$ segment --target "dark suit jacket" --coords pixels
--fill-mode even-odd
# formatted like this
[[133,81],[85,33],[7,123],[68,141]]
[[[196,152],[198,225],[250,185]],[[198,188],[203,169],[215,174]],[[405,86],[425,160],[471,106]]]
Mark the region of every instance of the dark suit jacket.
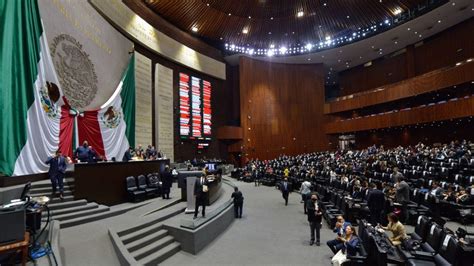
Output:
[[287,185],[286,189],[285,190],[284,182],[283,180],[280,184],[280,189],[283,194],[284,194],[288,193],[293,190],[291,188],[291,184],[288,180]]
[[203,192],[203,185],[207,185],[210,183],[207,181],[208,180],[204,178],[204,182],[205,183],[201,184],[201,178],[197,178],[195,182],[194,193],[195,196],[198,197],[206,197],[208,193],[207,192]]
[[235,204],[242,204],[244,199],[243,195],[242,195],[241,191],[236,191],[238,192],[233,192],[231,198],[233,198],[234,205]]
[[171,188],[172,184],[172,177],[171,172],[168,171],[168,172],[163,173],[162,176],[162,187],[165,188]]
[[375,189],[370,192],[369,193],[367,201],[367,205],[370,210],[382,210],[384,207],[385,202],[385,198],[384,194],[381,190]]
[[49,171],[48,172],[50,176],[55,176],[59,173],[65,174],[64,173],[66,172],[67,166],[66,162],[65,157],[61,156],[57,157],[48,157],[47,161],[45,163],[50,165]]
[[322,219],[323,211],[321,208],[321,205],[318,201],[318,214],[320,214],[321,215],[316,215],[315,210],[315,205],[310,198],[306,201],[307,217],[309,222],[314,222],[321,223]]

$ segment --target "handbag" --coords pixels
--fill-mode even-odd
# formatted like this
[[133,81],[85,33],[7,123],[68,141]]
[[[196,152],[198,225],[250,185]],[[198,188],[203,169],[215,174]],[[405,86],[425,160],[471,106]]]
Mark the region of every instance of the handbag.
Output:
[[207,191],[208,193],[208,186],[207,185],[203,185],[202,187],[202,191],[206,193]]

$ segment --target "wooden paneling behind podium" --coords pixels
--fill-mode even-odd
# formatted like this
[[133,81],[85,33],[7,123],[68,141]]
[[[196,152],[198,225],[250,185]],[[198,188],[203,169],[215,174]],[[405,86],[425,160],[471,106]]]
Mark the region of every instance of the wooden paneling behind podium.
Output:
[[296,154],[318,150],[328,149],[328,140],[323,131],[324,81],[324,70],[321,64],[293,65],[272,63],[241,57],[240,62],[240,99],[241,123],[243,130],[243,155],[248,158],[271,159],[282,154]]

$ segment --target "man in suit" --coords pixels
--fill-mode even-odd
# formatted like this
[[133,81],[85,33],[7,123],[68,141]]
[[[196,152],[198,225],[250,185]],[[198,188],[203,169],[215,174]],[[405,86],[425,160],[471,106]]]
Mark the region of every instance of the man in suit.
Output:
[[371,224],[375,226],[376,225],[380,223],[381,223],[381,213],[385,205],[385,198],[384,194],[381,190],[382,188],[381,183],[377,183],[377,185],[373,184],[372,185],[372,190],[369,192],[367,200],[367,205],[370,211],[370,214]]
[[194,194],[195,198],[195,207],[194,218],[197,218],[198,211],[200,206],[202,206],[202,217],[205,217],[205,209],[207,201],[208,193],[208,184],[207,177],[204,175],[195,180]]
[[172,186],[172,177],[170,169],[168,165],[167,166],[166,164],[164,173],[162,175],[162,195],[163,199],[170,199],[169,194],[170,194],[170,190]]
[[88,162],[90,158],[90,152],[91,152],[87,141],[86,139],[83,143],[83,145],[76,148],[75,155],[76,159],[80,161],[81,162]]
[[124,155],[122,159],[122,161],[127,162],[131,160],[132,160],[133,147],[129,147],[128,151],[127,149],[126,152],[125,151]]
[[410,199],[409,196],[410,191],[409,189],[409,185],[405,182],[403,176],[398,179],[396,190],[396,202],[401,204],[402,206],[402,216],[403,216],[401,220],[405,223],[408,217],[408,209],[407,205]]
[[48,173],[52,184],[53,196],[57,194],[56,193],[57,187],[59,187],[59,192],[60,198],[62,201],[64,197],[63,195],[64,187],[63,183],[63,179],[65,175],[67,167],[66,158],[62,155],[60,150],[57,150],[54,156],[50,156],[45,163],[50,165],[50,168]]
[[242,191],[239,191],[237,187],[234,187],[234,191],[231,196],[232,199],[233,197],[234,208],[235,218],[242,218],[242,211],[244,198],[241,192]]
[[342,242],[340,238],[344,238],[346,233],[346,228],[352,224],[350,223],[345,221],[343,217],[344,216],[338,216],[336,217],[337,221],[335,227],[333,231],[333,232],[337,234],[337,238],[326,242],[329,247],[333,252],[335,254],[341,249],[344,247],[344,242]]
[[281,182],[280,187],[281,193],[282,191],[282,196],[285,200],[285,206],[288,205],[288,200],[289,194],[291,191],[291,186],[289,182],[288,183],[288,178],[285,177],[283,181]]
[[315,240],[315,230],[316,232],[316,245],[319,246],[320,244],[320,231],[322,223],[322,217],[323,213],[316,194],[312,194],[310,199],[307,200],[306,203],[307,216],[310,227],[311,235],[310,245],[313,245]]

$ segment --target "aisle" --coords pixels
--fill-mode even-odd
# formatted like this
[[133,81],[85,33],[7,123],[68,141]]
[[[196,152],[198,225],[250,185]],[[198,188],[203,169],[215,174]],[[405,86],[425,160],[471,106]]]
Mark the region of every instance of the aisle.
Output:
[[218,238],[196,256],[181,251],[165,261],[162,265],[285,265],[330,265],[330,257],[332,253],[326,245],[326,240],[333,239],[334,235],[327,225],[323,220],[323,229],[321,229],[321,246],[309,246],[309,227],[300,202],[301,198],[299,194],[295,193],[290,194],[288,207],[284,205],[284,201],[279,192],[274,188],[262,186],[256,188],[253,183],[236,182],[245,196],[243,218],[235,220],[231,226]]

